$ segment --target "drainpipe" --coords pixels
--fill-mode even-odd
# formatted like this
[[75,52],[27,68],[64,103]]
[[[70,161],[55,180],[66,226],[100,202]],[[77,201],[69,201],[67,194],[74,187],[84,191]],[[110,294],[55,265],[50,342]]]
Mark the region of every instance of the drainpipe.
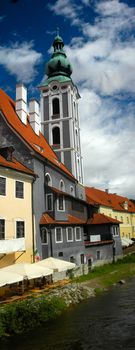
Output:
[[32,200],[32,249],[33,253],[32,258],[33,264],[35,261],[35,243],[34,228],[34,207],[33,192],[33,187],[34,187],[33,185],[36,180],[36,178],[33,178],[32,185],[31,202]]

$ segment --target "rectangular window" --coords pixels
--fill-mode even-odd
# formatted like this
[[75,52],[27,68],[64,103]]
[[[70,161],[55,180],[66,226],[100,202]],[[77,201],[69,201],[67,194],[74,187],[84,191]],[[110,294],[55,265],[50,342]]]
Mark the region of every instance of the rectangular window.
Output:
[[0,195],[1,195],[5,196],[6,194],[6,178],[2,177],[0,177]]
[[15,194],[16,198],[24,198],[24,183],[20,181],[16,181],[15,187],[16,185],[15,190]]
[[118,226],[113,226],[113,235],[115,236],[119,235],[119,230]]
[[65,209],[65,204],[64,197],[63,196],[59,196],[58,200],[57,204],[58,203],[57,209],[60,211],[64,211]]
[[16,238],[21,238],[25,236],[25,225],[24,221],[16,221]]
[[101,258],[101,253],[102,252],[98,251],[97,250],[96,255],[97,260],[100,260]]
[[81,264],[84,264],[84,254],[81,254],[80,256]]
[[73,240],[73,228],[71,227],[69,227],[66,229],[67,233],[67,242],[72,242]]
[[43,244],[47,245],[48,243],[48,233],[46,228],[42,228],[41,231],[41,240],[42,244]]
[[0,240],[6,239],[5,238],[5,220],[4,219],[0,219]]
[[60,243],[63,242],[62,228],[60,227],[59,227],[55,229],[55,239],[56,243]]
[[81,241],[81,228],[80,227],[76,227],[75,230],[75,237],[76,241]]
[[46,197],[46,201],[47,211],[52,211],[53,209],[53,195],[51,194],[47,194]]

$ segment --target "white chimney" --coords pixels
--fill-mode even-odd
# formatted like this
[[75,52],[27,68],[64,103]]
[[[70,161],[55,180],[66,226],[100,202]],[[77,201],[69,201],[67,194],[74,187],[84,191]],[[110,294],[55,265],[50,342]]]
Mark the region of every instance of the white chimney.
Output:
[[31,101],[30,99],[29,106],[29,111],[30,119],[30,123],[34,131],[37,135],[39,135],[40,127],[39,109],[39,104],[37,100],[36,99],[32,99]]
[[16,89],[16,112],[22,122],[26,125],[27,123],[27,90],[23,84],[17,84]]

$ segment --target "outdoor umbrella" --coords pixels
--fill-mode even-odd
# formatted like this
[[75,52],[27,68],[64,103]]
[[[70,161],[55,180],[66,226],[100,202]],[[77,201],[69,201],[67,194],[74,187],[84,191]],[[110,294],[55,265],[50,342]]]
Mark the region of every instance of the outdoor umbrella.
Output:
[[8,285],[22,281],[23,279],[22,275],[20,275],[17,273],[9,272],[4,270],[4,268],[1,268],[0,271],[0,287],[7,285]]
[[29,280],[32,279],[40,278],[41,277],[51,275],[53,272],[54,271],[48,268],[43,268],[42,266],[38,266],[37,263],[32,264],[26,263],[17,263],[19,264],[14,264],[6,267],[2,269],[4,273],[4,271],[11,272],[15,272],[15,273],[20,275]]
[[58,259],[51,257],[44,259],[37,263],[35,263],[39,266],[46,267],[52,269],[54,269],[52,270],[58,272],[65,271],[71,269],[73,269],[76,265],[74,263],[68,262],[64,260]]

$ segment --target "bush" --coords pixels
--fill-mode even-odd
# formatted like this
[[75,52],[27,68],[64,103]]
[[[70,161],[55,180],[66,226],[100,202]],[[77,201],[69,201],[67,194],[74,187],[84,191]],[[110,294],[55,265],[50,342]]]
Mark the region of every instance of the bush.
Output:
[[52,299],[48,299],[44,297],[36,299],[30,299],[26,301],[23,301],[4,306],[1,310],[0,315],[0,338],[6,334],[10,334],[9,335],[21,333],[28,331],[51,319],[53,319],[57,316],[61,314],[61,312],[66,308],[65,302],[61,299],[54,297]]

